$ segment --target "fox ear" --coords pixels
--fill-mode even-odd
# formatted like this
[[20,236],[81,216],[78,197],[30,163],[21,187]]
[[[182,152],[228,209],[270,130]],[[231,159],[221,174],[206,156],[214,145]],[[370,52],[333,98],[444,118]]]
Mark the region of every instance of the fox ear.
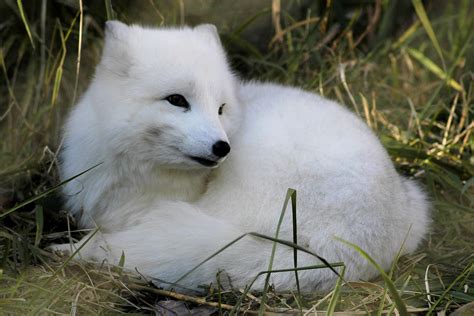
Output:
[[106,70],[121,76],[126,76],[130,67],[131,61],[129,50],[130,27],[123,23],[118,21],[107,21],[105,27],[105,41],[101,64],[105,71]]
[[194,26],[194,30],[204,33],[210,36],[220,45],[221,45],[221,43],[218,31],[216,26],[212,24],[201,24],[195,27]]

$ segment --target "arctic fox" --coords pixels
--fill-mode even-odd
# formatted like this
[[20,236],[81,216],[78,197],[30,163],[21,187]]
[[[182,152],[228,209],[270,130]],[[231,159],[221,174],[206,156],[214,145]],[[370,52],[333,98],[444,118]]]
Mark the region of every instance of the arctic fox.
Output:
[[[356,244],[370,254],[384,269],[388,268],[398,252],[409,253],[414,251],[427,233],[429,222],[429,204],[425,195],[415,183],[398,175],[387,153],[371,130],[357,117],[341,105],[300,89],[260,82],[241,82],[230,70],[215,27],[207,24],[194,27],[154,29],[108,21],[103,55],[92,83],[70,116],[65,128],[65,149],[63,153],[62,178],[67,179],[99,163],[97,167],[65,185],[64,191],[68,207],[83,227],[100,227],[100,231],[80,250],[81,258],[117,263],[124,251],[125,266],[157,279],[174,282],[200,262],[242,234],[253,231],[273,237],[287,188],[295,188],[298,194],[298,244],[331,262],[345,262],[345,280],[371,279],[378,272],[351,248],[336,239],[338,237]],[[188,288],[212,283],[219,271],[224,270],[237,288],[250,284],[257,273],[267,269],[273,242],[247,236],[213,258],[178,283]],[[300,284],[303,291],[329,290],[338,276],[329,269],[300,271]],[[273,269],[293,268],[293,249],[278,244]],[[276,273],[270,279],[278,290],[295,288],[294,273]],[[289,211],[281,227],[280,239],[292,240],[291,216]],[[302,252],[298,258],[299,267],[322,263],[314,257]],[[264,280],[257,280],[253,288],[262,288]]]

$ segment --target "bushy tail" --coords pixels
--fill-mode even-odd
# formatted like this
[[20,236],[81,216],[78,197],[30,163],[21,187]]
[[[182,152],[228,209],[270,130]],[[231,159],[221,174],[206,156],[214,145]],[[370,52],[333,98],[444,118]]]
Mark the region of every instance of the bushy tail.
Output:
[[411,229],[407,240],[405,244],[405,248],[408,253],[414,252],[424,238],[425,239],[431,223],[430,210],[431,206],[427,195],[416,182],[408,179],[403,179],[403,185],[406,191],[407,203],[406,209],[407,214],[411,220]]

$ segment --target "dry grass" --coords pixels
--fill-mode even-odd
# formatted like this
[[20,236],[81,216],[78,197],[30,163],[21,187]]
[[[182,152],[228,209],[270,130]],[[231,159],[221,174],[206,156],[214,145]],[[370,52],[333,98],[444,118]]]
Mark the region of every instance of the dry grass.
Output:
[[[406,14],[399,32],[390,32],[398,13],[389,2],[375,1],[374,5],[359,5],[350,10],[335,6],[321,9],[319,14],[309,11],[305,18],[295,21],[275,0],[272,6],[242,22],[240,27],[222,34],[234,66],[246,77],[258,78],[302,86],[348,105],[378,134],[395,161],[399,171],[424,183],[434,204],[432,233],[419,253],[398,259],[389,275],[409,312],[422,314],[449,311],[474,300],[474,140],[473,71],[474,67],[473,6],[470,1],[457,1],[431,7],[427,14],[420,1],[414,0],[412,13]],[[145,279],[105,265],[97,267],[74,263],[65,265],[63,260],[43,249],[52,242],[64,242],[83,233],[74,231],[74,224],[61,211],[60,198],[52,192],[6,215],[9,209],[57,184],[57,153],[62,143],[58,136],[64,114],[83,89],[100,54],[103,20],[114,15],[126,20],[127,14],[109,1],[88,7],[74,1],[51,4],[47,1],[25,6],[22,14],[17,2],[9,0],[0,6],[0,11],[10,14],[0,25],[0,63],[4,80],[0,85],[0,129],[3,137],[0,141],[0,314],[103,314],[125,312],[153,312],[157,301],[168,298],[190,302],[191,306],[217,306],[219,314],[236,313],[236,308],[256,314],[262,304],[262,293],[244,293],[239,289],[223,292],[212,290],[204,298],[157,290]],[[267,312],[310,314],[323,311],[353,313],[396,314],[400,312],[386,283],[382,279],[340,285],[326,296],[274,293],[270,288],[263,305]],[[275,32],[267,49],[262,50],[242,38],[242,31],[263,16],[271,16]],[[158,24],[183,20],[183,1],[178,4],[175,13],[164,10],[159,2],[150,1],[150,12],[154,12]],[[341,13],[352,13],[347,20],[337,20]]]

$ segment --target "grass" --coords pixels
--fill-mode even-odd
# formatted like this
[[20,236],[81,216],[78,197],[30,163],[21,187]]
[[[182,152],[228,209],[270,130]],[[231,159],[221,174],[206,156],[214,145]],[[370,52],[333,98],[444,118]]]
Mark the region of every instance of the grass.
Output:
[[[272,6],[242,19],[237,27],[227,29],[221,34],[235,68],[246,78],[257,78],[301,86],[348,105],[378,134],[401,173],[423,182],[433,202],[433,226],[427,241],[416,254],[399,258],[385,277],[366,282],[338,283],[333,291],[323,296],[316,294],[301,296],[297,293],[275,293],[269,285],[267,292],[209,290],[206,297],[195,297],[156,289],[146,279],[114,267],[69,263],[45,250],[47,244],[65,242],[84,233],[75,229],[73,220],[65,215],[56,191],[47,191],[58,184],[57,154],[61,146],[60,129],[65,113],[86,85],[100,54],[103,20],[113,16],[128,21],[126,2],[96,2],[85,5],[81,2],[18,1],[6,0],[0,7],[7,17],[0,25],[0,63],[3,79],[0,85],[0,149],[0,313],[8,314],[69,313],[73,314],[152,313],[157,301],[167,298],[189,302],[191,307],[202,304],[215,308],[219,314],[247,311],[308,313],[326,311],[331,315],[339,312],[384,314],[403,313],[398,297],[409,312],[423,314],[454,310],[474,300],[474,139],[473,72],[474,68],[473,5],[469,0],[451,1],[444,3],[414,0],[398,7],[389,1],[343,5],[335,1],[319,1],[297,20],[275,1]],[[245,38],[245,30],[264,18],[273,18],[273,36],[263,48]],[[173,24],[183,20],[184,1],[174,8],[151,0],[148,9],[156,15],[156,23]]]

